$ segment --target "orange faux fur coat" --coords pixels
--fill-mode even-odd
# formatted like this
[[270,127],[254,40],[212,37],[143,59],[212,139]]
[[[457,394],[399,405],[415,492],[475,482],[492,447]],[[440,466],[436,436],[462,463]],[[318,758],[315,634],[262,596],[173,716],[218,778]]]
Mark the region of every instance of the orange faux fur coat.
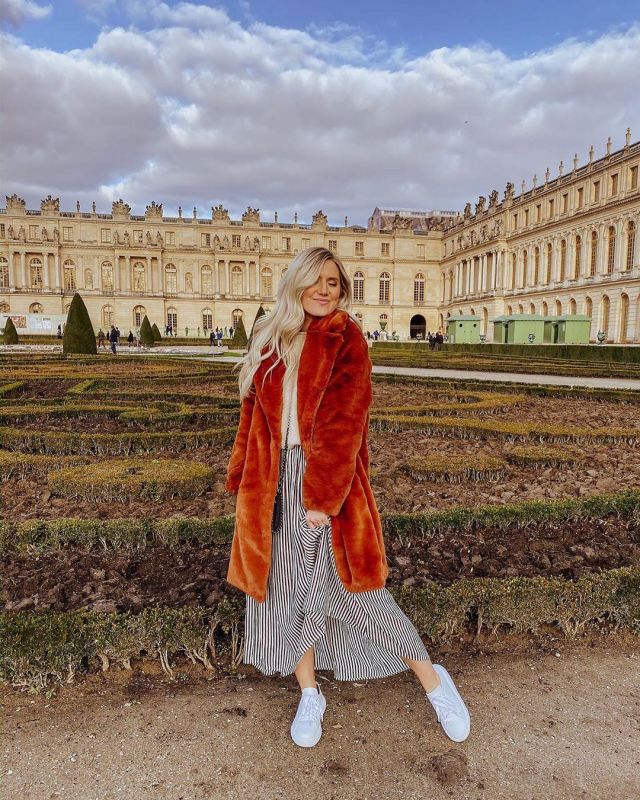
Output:
[[[301,443],[306,463],[301,496],[305,510],[322,510],[331,517],[332,544],[339,576],[347,590],[355,592],[383,588],[389,571],[379,515],[368,478],[369,464],[367,437],[372,394],[371,365],[367,344],[358,325],[344,310],[337,308],[322,317],[313,317],[299,358],[297,408]],[[272,513],[277,486],[281,444],[282,385],[285,371],[282,361],[275,367],[262,385],[262,377],[277,357],[273,353],[256,371],[250,393],[242,402],[238,429],[227,470],[226,489],[237,494],[235,526],[226,581],[260,602],[265,601],[272,551]]]

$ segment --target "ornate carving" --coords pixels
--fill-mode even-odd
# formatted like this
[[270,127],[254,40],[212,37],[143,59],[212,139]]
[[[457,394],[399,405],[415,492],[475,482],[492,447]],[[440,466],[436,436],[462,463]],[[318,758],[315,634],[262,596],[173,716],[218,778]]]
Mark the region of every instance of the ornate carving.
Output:
[[152,236],[150,232],[148,230],[146,233],[146,243],[150,245],[154,244],[153,243]]
[[494,223],[492,231],[492,236],[501,236],[503,229],[503,220],[499,217]]
[[481,196],[480,196],[475,206],[475,213],[477,214],[481,213],[485,210],[486,198],[487,197]]
[[130,235],[128,231],[125,231],[124,234],[124,243],[126,246],[130,246]]
[[49,213],[58,213],[60,210],[60,203],[59,198],[53,198],[50,193],[45,199],[41,200],[41,211]]
[[259,250],[260,246],[260,241],[258,237],[256,236],[253,241],[253,249],[255,250]]
[[19,197],[15,193],[11,196],[6,196],[6,209],[11,211],[15,213],[26,212],[26,204],[24,199]]
[[131,211],[131,207],[120,198],[119,200],[112,203],[112,215],[125,216],[129,216]]
[[258,224],[260,221],[259,209],[248,206],[246,211],[242,214],[242,223],[251,223]]
[[26,235],[24,226],[20,226],[19,232],[18,233],[18,237],[17,237],[19,241],[24,242],[26,241]]
[[153,200],[149,205],[146,206],[145,213],[145,219],[150,220],[154,220],[161,221],[163,216],[163,207],[162,203],[158,204]]
[[48,233],[46,227],[42,227],[41,233],[41,237],[43,241],[48,241]]
[[314,214],[312,218],[312,222],[314,226],[324,226],[326,227],[328,223],[328,219],[326,214],[321,210]]
[[14,239],[15,237],[14,229],[12,225],[10,224],[9,223],[7,230],[7,234],[9,239]]
[[504,194],[503,200],[507,201],[508,200],[512,200],[514,195],[514,184],[511,182],[507,182]]
[[465,220],[469,219],[471,216],[471,203],[469,202],[465,205],[464,209],[463,216]]
[[158,231],[156,235],[156,244],[161,247],[164,243],[163,238],[160,232]]
[[412,220],[409,218],[401,217],[401,214],[396,213],[392,222],[392,230],[410,230],[412,227]]
[[491,209],[496,207],[498,203],[498,192],[496,189],[492,190],[489,196],[489,209]]
[[185,291],[188,292],[192,292],[193,290],[193,278],[192,273],[188,272],[185,275]]
[[483,225],[480,230],[480,236],[482,241],[486,241],[488,237],[488,227],[487,225]]
[[228,210],[224,208],[222,204],[220,204],[211,208],[212,214],[212,220],[217,221],[230,221]]

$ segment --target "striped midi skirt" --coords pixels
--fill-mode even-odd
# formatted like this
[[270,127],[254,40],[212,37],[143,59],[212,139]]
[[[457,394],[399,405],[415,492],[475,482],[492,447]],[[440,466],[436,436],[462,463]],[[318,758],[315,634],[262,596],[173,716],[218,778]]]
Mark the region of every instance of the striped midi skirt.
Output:
[[245,627],[243,662],[254,666],[264,674],[285,676],[292,673],[308,648],[314,646],[316,670],[332,670],[336,680],[354,680],[386,677],[409,669],[402,656],[417,660],[429,660],[429,655],[417,631],[386,588],[360,592],[349,592],[344,586],[337,572],[331,539],[331,523],[313,529],[305,522],[305,511],[302,501],[302,482],[305,466],[304,451],[299,444],[287,449],[283,479],[283,519],[281,530],[273,536],[272,558],[265,601],[260,603],[246,594]]

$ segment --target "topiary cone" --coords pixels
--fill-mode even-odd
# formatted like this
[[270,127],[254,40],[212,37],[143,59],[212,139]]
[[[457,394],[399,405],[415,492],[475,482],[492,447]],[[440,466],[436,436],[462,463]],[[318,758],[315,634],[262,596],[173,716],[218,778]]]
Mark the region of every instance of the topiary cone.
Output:
[[97,355],[96,339],[92,323],[84,302],[79,293],[75,293],[70,306],[63,336],[63,353],[89,354]]
[[147,315],[145,315],[142,321],[140,332],[140,340],[143,345],[147,347],[151,347],[154,345],[155,341],[150,323],[148,319]]
[[247,337],[242,317],[240,317],[237,325],[234,331],[230,349],[243,349],[247,347]]
[[159,329],[156,323],[154,323],[151,328],[153,334],[154,340],[155,341],[161,341],[162,337]]
[[13,344],[19,344],[18,335],[14,323],[10,317],[6,320],[3,337],[3,343],[8,345]]

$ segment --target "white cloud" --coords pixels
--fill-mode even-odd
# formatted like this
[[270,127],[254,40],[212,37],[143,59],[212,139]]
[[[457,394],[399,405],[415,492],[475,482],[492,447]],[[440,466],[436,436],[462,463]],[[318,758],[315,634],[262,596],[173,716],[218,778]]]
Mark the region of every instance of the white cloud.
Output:
[[42,19],[50,15],[52,9],[52,5],[41,6],[30,0],[0,0],[0,22],[9,24],[15,27],[22,25],[25,21]]
[[576,150],[583,164],[592,141],[601,156],[608,134],[621,147],[627,124],[640,133],[636,75],[640,74],[640,26],[617,30],[590,41],[571,40],[516,60],[489,46],[440,48],[415,59],[347,25],[297,30],[231,20],[224,11],[192,3],[167,4],[156,0],[128,0],[133,25],[103,29],[90,48],[62,54],[30,47],[9,36],[4,42],[5,117],[3,139],[5,190],[25,194],[31,206],[48,193],[59,194],[68,208],[78,196],[86,207],[94,197],[101,206],[120,194],[139,212],[154,198],[168,209],[198,207],[203,214],[220,201],[236,216],[249,205],[260,207],[267,220],[276,209],[286,221],[296,209],[304,222],[321,206],[337,224],[348,214],[350,221],[364,223],[375,205],[453,209],[507,183],[542,175],[548,164],[555,175],[560,158],[567,168]]

